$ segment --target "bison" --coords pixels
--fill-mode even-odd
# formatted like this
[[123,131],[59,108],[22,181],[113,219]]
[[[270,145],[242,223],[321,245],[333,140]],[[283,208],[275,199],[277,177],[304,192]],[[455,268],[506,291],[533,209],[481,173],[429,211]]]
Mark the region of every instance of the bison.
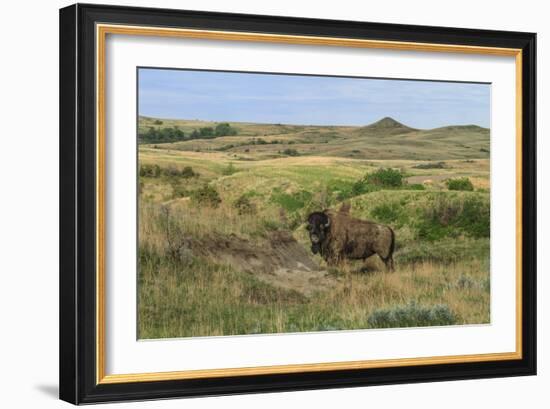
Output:
[[370,221],[363,220],[351,217],[347,212],[341,211],[326,210],[322,212],[314,212],[309,215],[307,228],[311,242],[311,249],[314,254],[320,253],[328,265],[336,265],[344,259],[364,261],[373,254],[377,254],[385,264],[389,272],[394,270],[393,255],[395,244],[395,233],[390,227]]

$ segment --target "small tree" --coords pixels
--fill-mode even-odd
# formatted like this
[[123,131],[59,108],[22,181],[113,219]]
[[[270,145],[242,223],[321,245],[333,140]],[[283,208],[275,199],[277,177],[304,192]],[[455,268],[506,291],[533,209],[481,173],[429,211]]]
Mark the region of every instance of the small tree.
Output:
[[229,123],[219,123],[215,128],[214,132],[216,136],[233,136],[237,134],[237,130],[236,129],[231,127]]
[[200,128],[199,132],[201,137],[208,138],[210,138],[214,136],[214,129],[211,127],[202,127],[204,128]]

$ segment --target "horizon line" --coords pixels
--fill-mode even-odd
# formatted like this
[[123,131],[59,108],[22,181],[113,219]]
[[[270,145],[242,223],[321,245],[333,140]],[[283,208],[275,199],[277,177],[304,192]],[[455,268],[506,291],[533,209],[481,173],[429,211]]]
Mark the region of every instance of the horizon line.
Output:
[[187,121],[191,121],[215,123],[236,123],[262,125],[273,125],[277,126],[279,125],[321,127],[350,127],[359,128],[373,125],[385,119],[390,119],[405,127],[410,128],[408,129],[423,131],[456,126],[464,127],[473,126],[483,129],[490,130],[490,127],[486,127],[473,123],[453,123],[432,128],[414,128],[390,116],[384,116],[379,119],[369,123],[359,124],[329,124],[297,123],[287,122],[283,123],[275,122],[255,122],[247,121],[221,120],[211,120],[194,118],[168,117],[162,117],[143,114],[138,113],[138,119],[141,117],[160,120]]

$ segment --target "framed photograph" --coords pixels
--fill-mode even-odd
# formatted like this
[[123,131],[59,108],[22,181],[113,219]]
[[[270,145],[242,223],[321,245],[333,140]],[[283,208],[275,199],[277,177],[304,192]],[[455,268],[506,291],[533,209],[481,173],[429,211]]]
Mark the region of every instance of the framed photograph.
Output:
[[535,33],[526,33],[94,5],[74,5],[60,10],[60,398],[74,404],[113,401],[329,388],[536,374],[536,324]]

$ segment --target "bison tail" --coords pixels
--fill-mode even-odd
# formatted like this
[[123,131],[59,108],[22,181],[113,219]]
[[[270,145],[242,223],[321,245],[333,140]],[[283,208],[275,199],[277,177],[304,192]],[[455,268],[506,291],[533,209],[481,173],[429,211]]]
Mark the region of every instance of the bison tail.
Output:
[[394,229],[389,228],[391,233],[391,240],[389,252],[388,256],[386,260],[384,260],[387,267],[389,271],[394,271],[394,266],[393,255],[395,247],[395,234],[393,230]]
[[395,234],[392,228],[389,228],[391,233],[391,242],[389,252],[389,257],[392,257],[395,247]]

